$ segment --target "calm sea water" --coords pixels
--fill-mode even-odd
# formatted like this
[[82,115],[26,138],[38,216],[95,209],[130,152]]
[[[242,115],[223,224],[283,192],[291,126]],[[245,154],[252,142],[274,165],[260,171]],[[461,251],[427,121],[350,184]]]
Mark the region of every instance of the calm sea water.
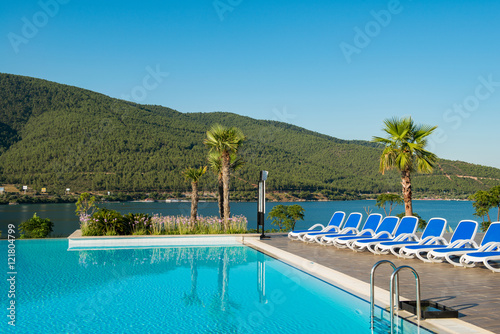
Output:
[[[50,218],[54,225],[54,236],[67,236],[79,228],[79,222],[75,214],[75,204],[28,204],[26,205],[0,205],[0,229],[4,239],[6,235],[7,225],[11,223],[17,225],[33,216],[34,213],[43,218]],[[297,203],[305,209],[305,220],[297,222],[296,228],[306,228],[316,223],[327,224],[334,211],[341,210],[348,214],[352,212],[361,212],[366,219],[366,209],[384,214],[383,210],[376,208],[374,200],[362,200],[358,201],[299,202]],[[481,220],[473,215],[474,211],[470,201],[439,201],[415,200],[413,204],[415,212],[419,214],[422,218],[428,220],[433,217],[441,217],[447,219],[449,225],[454,229],[460,220],[466,219]],[[98,206],[116,210],[123,214],[130,213],[141,213],[168,215],[190,215],[190,202],[171,203],[159,202],[148,203],[140,202],[125,202],[123,203],[107,203]],[[231,204],[231,214],[236,215],[245,215],[249,220],[248,228],[256,228],[257,202],[236,202]],[[205,216],[218,215],[218,207],[216,202],[200,202],[199,207],[199,214]],[[266,215],[275,205],[282,204],[288,205],[293,203],[266,202]],[[403,213],[403,206],[398,206],[393,210],[393,214]],[[490,212],[492,220],[497,220],[496,209]],[[268,218],[265,224],[266,229],[274,227]]]

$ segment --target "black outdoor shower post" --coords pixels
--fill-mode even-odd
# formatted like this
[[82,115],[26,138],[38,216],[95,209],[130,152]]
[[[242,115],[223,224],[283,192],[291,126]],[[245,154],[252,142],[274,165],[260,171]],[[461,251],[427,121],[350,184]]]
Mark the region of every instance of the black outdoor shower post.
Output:
[[266,276],[265,269],[266,265],[265,260],[265,256],[262,252],[258,252],[257,257],[257,288],[259,296],[259,303],[263,304],[267,304],[268,302],[266,295]]
[[260,226],[262,230],[262,235],[261,233],[260,239],[268,239],[271,237],[265,236],[264,232],[265,210],[265,181],[267,180],[268,172],[264,170],[260,172],[260,179],[258,185],[258,202],[257,225],[257,234],[259,231],[259,226]]

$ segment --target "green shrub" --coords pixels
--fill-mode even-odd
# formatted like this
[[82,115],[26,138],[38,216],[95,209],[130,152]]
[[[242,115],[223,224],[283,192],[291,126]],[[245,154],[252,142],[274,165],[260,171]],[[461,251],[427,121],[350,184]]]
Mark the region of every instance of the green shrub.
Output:
[[280,204],[273,207],[273,209],[269,213],[267,218],[272,219],[272,224],[278,226],[279,231],[290,231],[294,229],[297,220],[304,220],[305,210],[301,206],[297,204],[289,205],[284,205]]
[[[82,234],[95,236],[96,235],[100,236],[105,235],[123,235],[127,234],[128,230],[126,226],[123,221],[123,216],[118,212],[114,210],[110,210],[105,208],[102,208],[92,215],[92,218],[88,221],[88,225],[84,228],[82,225]],[[85,229],[87,234],[84,234],[84,230]]]
[[95,196],[91,196],[90,194],[85,192],[81,194],[76,203],[76,209],[75,211],[78,216],[83,215],[81,214],[92,215],[95,211],[97,209],[98,209],[95,204],[96,200]]
[[92,224],[92,217],[91,219],[89,215],[89,219],[88,220],[84,220],[80,219],[81,225],[80,223],[80,228],[83,236],[98,236],[100,235],[98,229],[97,229],[95,224]]
[[35,212],[32,218],[24,222],[19,225],[19,229],[21,233],[21,238],[46,238],[53,230],[54,224],[47,218],[42,218],[38,217]]

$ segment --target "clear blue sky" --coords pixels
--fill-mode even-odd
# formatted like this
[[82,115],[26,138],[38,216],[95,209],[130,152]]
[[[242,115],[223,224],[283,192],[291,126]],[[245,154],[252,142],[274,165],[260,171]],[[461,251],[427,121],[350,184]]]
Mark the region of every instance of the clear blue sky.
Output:
[[381,1],[211,0],[200,1],[54,0],[20,0],[0,2],[1,55],[0,72],[36,77],[93,90],[117,98],[125,98],[141,103],[162,105],[184,112],[227,111],[259,119],[280,120],[343,139],[369,140],[374,136],[382,136],[381,126],[386,117],[411,115],[418,123],[438,125],[440,133],[431,139],[430,148],[442,158],[466,161],[500,168],[500,155],[498,129],[500,122],[500,2],[492,0]]

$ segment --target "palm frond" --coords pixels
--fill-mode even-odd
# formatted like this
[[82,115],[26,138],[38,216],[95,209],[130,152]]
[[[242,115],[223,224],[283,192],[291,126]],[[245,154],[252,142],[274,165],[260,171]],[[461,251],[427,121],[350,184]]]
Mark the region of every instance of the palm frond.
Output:
[[372,142],[380,143],[384,144],[388,145],[386,144],[391,144],[392,142],[392,141],[386,138],[374,136],[372,139]]
[[235,171],[243,167],[245,163],[245,162],[242,158],[234,153],[230,155],[230,169],[233,171]]
[[[210,151],[207,157],[207,160],[210,167],[215,174],[221,173],[222,169],[222,156],[220,152],[216,151]],[[235,171],[241,168],[245,163],[245,161],[235,153],[230,153],[230,164],[229,166],[230,170]]]
[[207,167],[208,166],[202,166],[204,167],[197,168],[187,167],[182,173],[186,180],[197,183],[201,177],[206,173]]
[[246,139],[241,130],[235,127],[225,127],[219,124],[215,124],[206,133],[207,137],[204,141],[204,144],[208,146],[210,149],[212,151],[232,153],[236,153],[239,147],[245,139]]
[[221,156],[220,152],[216,151],[210,151],[207,157],[207,160],[209,165],[211,169],[215,174],[219,174],[221,172],[222,166]]
[[379,168],[382,173],[386,170],[396,168],[402,171],[407,170],[413,171],[416,166],[419,171],[431,172],[437,157],[424,149],[427,144],[427,137],[438,127],[434,126],[415,124],[411,117],[394,117],[384,120],[384,126],[383,131],[388,134],[387,138],[378,137],[374,136],[371,141],[383,144],[385,147],[380,159],[380,164]]

